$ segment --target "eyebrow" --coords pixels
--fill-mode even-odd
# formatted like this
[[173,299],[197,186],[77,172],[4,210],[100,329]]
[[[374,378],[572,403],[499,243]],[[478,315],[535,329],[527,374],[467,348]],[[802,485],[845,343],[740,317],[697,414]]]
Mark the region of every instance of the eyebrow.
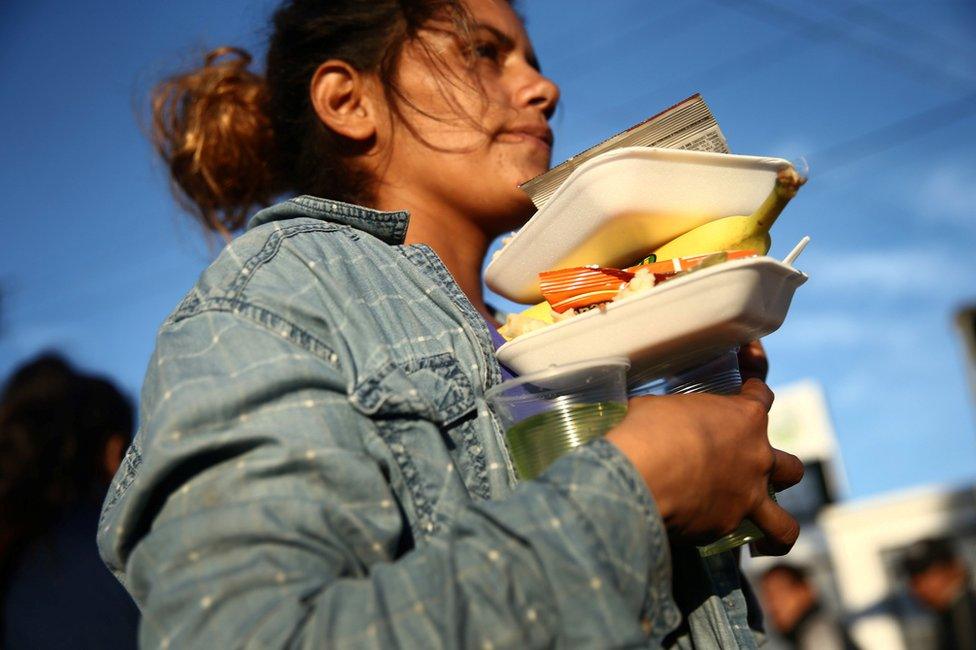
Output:
[[[516,43],[512,37],[503,31],[492,25],[479,22],[474,25],[476,29],[481,29],[489,32],[497,39],[503,48],[510,50],[515,49]],[[541,67],[537,58],[533,50],[530,47],[526,52],[526,60],[529,65],[537,71],[541,73]]]

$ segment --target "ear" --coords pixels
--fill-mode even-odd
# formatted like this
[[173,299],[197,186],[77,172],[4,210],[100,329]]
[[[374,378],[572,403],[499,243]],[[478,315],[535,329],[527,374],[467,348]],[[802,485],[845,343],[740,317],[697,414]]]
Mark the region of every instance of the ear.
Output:
[[369,82],[368,78],[344,61],[338,60],[328,60],[320,65],[313,76],[310,90],[312,104],[320,120],[333,131],[354,141],[365,141],[376,135],[378,118],[378,103],[372,92],[375,86]]
[[125,453],[128,442],[127,437],[120,434],[112,434],[107,439],[103,450],[102,467],[106,477],[110,481],[120,467],[122,459]]

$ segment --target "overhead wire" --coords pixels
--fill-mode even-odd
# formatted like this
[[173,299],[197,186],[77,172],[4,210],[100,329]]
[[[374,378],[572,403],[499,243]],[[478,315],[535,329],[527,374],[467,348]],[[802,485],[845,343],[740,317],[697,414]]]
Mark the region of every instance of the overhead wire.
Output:
[[[969,95],[946,102],[828,146],[809,154],[816,175],[823,175],[858,160],[917,138],[932,130],[953,124],[976,113],[976,94]],[[788,33],[780,41],[761,45],[696,73],[697,78],[720,75],[724,79],[733,79],[735,72],[780,60],[769,55],[771,51],[780,51],[792,44],[790,51],[797,51],[795,40],[800,36],[815,41],[837,39],[890,63],[886,49],[854,38],[852,32],[812,19],[783,6],[762,0],[740,3],[733,0],[707,0],[712,3],[755,14],[764,21],[787,29]],[[926,72],[957,85],[969,81],[936,69],[899,52],[894,58],[899,68],[913,76]],[[869,16],[879,25],[883,23],[904,33],[906,25],[897,21],[878,18],[879,12],[859,3],[847,3],[847,8],[838,14],[849,20],[858,16]],[[664,87],[628,99],[625,104],[600,109],[605,112],[630,106],[641,97],[662,92]],[[8,290],[4,306],[7,316],[12,311]],[[58,301],[55,297],[41,305],[41,311]],[[22,309],[14,309],[13,314],[23,317]],[[35,303],[26,312],[38,311]],[[687,10],[666,14],[673,17]]]
[[812,172],[819,176],[872,155],[916,139],[934,130],[947,127],[976,114],[976,91],[960,98],[948,101],[828,146],[809,155]]
[[922,43],[926,43],[939,53],[943,53],[948,49],[960,55],[971,56],[972,52],[968,52],[957,43],[933,33],[917,24],[906,22],[868,3],[849,0],[820,0],[816,5],[821,6],[826,5],[850,22],[855,22],[891,39],[898,44],[903,44],[906,39]]
[[[745,3],[738,0],[707,0],[715,4],[728,7],[738,12],[752,15],[759,20],[775,26],[794,29],[796,25],[805,25],[804,36],[817,40],[841,42],[919,81],[930,83],[936,80],[944,90],[956,91],[960,85],[965,86],[972,83],[972,79],[941,69],[920,61],[898,49],[877,43],[868,42],[855,36],[853,30],[841,28],[831,24],[814,19],[783,4],[764,0],[751,0]],[[859,5],[849,5],[848,11],[861,10]]]
[[[808,156],[814,164],[814,173],[820,176],[869,156],[921,137],[927,133],[950,125],[976,114],[976,93],[971,93],[955,98],[838,142],[813,152]],[[733,6],[738,10],[760,6],[764,10],[758,14],[761,19],[782,26],[791,26],[796,22],[809,25],[811,29],[804,33],[817,37],[829,35],[839,37],[848,44],[880,56],[882,52],[871,50],[873,46],[853,38],[850,30],[839,30],[811,19],[786,7],[763,0],[753,0],[749,3],[736,3],[731,0],[708,0],[717,4]],[[839,16],[853,22],[854,17],[869,18],[869,24],[876,30],[895,40],[913,36],[915,32],[906,24],[862,3],[825,0]],[[914,77],[924,72],[926,81],[931,75],[952,82],[951,89],[956,91],[971,88],[974,80],[957,76],[895,50],[882,46],[886,53],[894,55],[896,68]],[[929,40],[936,38],[926,32],[920,32]],[[891,30],[897,30],[898,36],[892,35]],[[883,58],[886,63],[891,64],[890,60]]]
[[[962,120],[976,113],[976,96],[969,94],[961,98],[956,98],[820,149],[808,155],[811,161],[818,161],[814,172],[819,175],[922,136],[928,132]],[[753,71],[756,65],[768,64],[778,60],[769,56],[769,52],[782,50],[798,36],[819,40],[828,37],[839,37],[861,49],[870,48],[869,44],[850,38],[852,29],[842,30],[762,0],[752,0],[752,4],[778,10],[771,14],[777,17],[770,20],[763,14],[765,20],[788,30],[788,34],[777,43],[766,43],[697,73],[696,78],[719,76],[724,79],[734,78],[734,73],[747,67]],[[915,77],[922,70],[948,79],[949,75],[909,56],[899,54],[897,58],[902,70]],[[858,3],[847,3],[847,10],[837,13],[846,18],[865,14],[865,7]],[[720,5],[731,5],[738,9],[751,5],[730,0],[707,0]],[[971,85],[971,81],[951,75],[954,90]],[[632,105],[635,99],[631,98],[624,104],[620,104],[607,110]],[[640,96],[659,93],[663,89],[655,89]]]
[[[646,39],[650,36],[660,39],[677,37],[683,32],[696,26],[695,17],[701,13],[701,7],[707,0],[685,1],[677,10],[661,14],[649,14],[646,10],[642,12],[646,17],[642,21],[628,24],[623,30],[595,36],[588,34],[584,47],[560,47],[560,56],[543,60],[543,71],[550,66],[558,66],[578,58],[586,58],[591,60],[592,52],[597,51],[604,46],[617,46],[621,43],[633,42],[637,39]],[[575,42],[582,40],[579,35],[565,34],[557,40],[562,44],[568,39]],[[647,4],[638,1],[635,6],[645,9]],[[659,26],[663,27],[659,30],[654,30]]]
[[[957,90],[959,85],[967,86],[974,81],[934,67],[929,63],[920,61],[901,51],[857,38],[854,33],[859,24],[853,20],[860,16],[874,17],[881,12],[859,3],[834,3],[834,12],[852,24],[848,27],[842,28],[806,16],[780,4],[774,4],[765,0],[752,0],[745,2],[734,0],[706,0],[713,4],[729,7],[740,12],[756,16],[762,21],[784,30],[787,34],[777,41],[765,42],[692,74],[694,79],[719,79],[708,84],[712,89],[736,78],[737,74],[782,62],[783,58],[817,43],[838,41],[867,53],[886,66],[891,66],[917,81],[929,82],[936,78],[944,88],[953,91]],[[671,83],[640,92],[618,103],[583,112],[583,116],[612,113],[629,108],[644,99],[661,95],[671,88]],[[808,44],[802,48],[797,45],[796,38],[808,39]],[[899,26],[904,35],[905,24],[891,18],[891,23]],[[772,52],[780,53],[773,57]]]
[[[702,80],[708,80],[708,86],[711,90],[737,78],[743,71],[754,72],[759,69],[782,62],[786,57],[794,55],[838,33],[837,29],[812,19],[797,20],[777,20],[774,26],[782,29],[786,35],[775,41],[765,42],[729,57],[701,70],[691,73],[699,87],[703,86]],[[669,83],[642,92],[616,104],[598,109],[601,114],[616,112],[630,107],[644,99],[661,95],[672,87]],[[844,17],[861,12],[860,6],[852,5],[845,11],[838,12]],[[740,9],[740,3],[717,0],[707,0],[708,2],[721,5],[731,4]],[[850,27],[845,30],[838,30],[845,35],[851,35],[855,28]],[[797,45],[797,38],[807,40],[806,45]],[[597,109],[588,112],[595,114]]]

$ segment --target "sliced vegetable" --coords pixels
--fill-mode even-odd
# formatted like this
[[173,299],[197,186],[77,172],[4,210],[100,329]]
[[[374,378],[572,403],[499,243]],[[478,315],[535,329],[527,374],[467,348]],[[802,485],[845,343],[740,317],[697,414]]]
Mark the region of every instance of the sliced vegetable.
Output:
[[597,266],[575,267],[543,272],[539,274],[540,289],[549,306],[556,312],[561,314],[571,309],[580,309],[612,301],[624,285],[634,279],[636,272],[645,270],[652,274],[655,284],[672,278],[695,269],[704,268],[729,260],[739,259],[756,255],[752,249],[720,252],[683,258],[678,258],[657,262],[654,255],[647,256],[638,264],[623,270]]
[[717,255],[723,255],[722,260],[717,258],[709,264],[713,264],[722,261],[740,259],[754,256],[758,253],[753,250],[732,250],[688,257],[671,259],[647,264],[643,263],[627,268],[627,272],[635,272],[639,269],[645,268],[657,276],[668,277],[680,272],[690,270],[700,265],[706,260]]
[[568,310],[610,301],[622,285],[628,282],[634,277],[633,273],[617,269],[598,267],[575,267],[545,272],[539,274],[541,293],[556,312],[562,313]]

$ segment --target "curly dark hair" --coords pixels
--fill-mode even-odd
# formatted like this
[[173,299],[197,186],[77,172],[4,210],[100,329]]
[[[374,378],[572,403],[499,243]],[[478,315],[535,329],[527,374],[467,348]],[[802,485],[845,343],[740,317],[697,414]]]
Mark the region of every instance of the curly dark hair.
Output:
[[4,582],[19,553],[46,532],[65,510],[78,503],[103,498],[108,478],[104,464],[105,445],[111,436],[123,436],[126,442],[132,437],[133,409],[128,398],[106,379],[77,372],[59,354],[45,353],[19,367],[9,379],[0,395],[0,586]]

